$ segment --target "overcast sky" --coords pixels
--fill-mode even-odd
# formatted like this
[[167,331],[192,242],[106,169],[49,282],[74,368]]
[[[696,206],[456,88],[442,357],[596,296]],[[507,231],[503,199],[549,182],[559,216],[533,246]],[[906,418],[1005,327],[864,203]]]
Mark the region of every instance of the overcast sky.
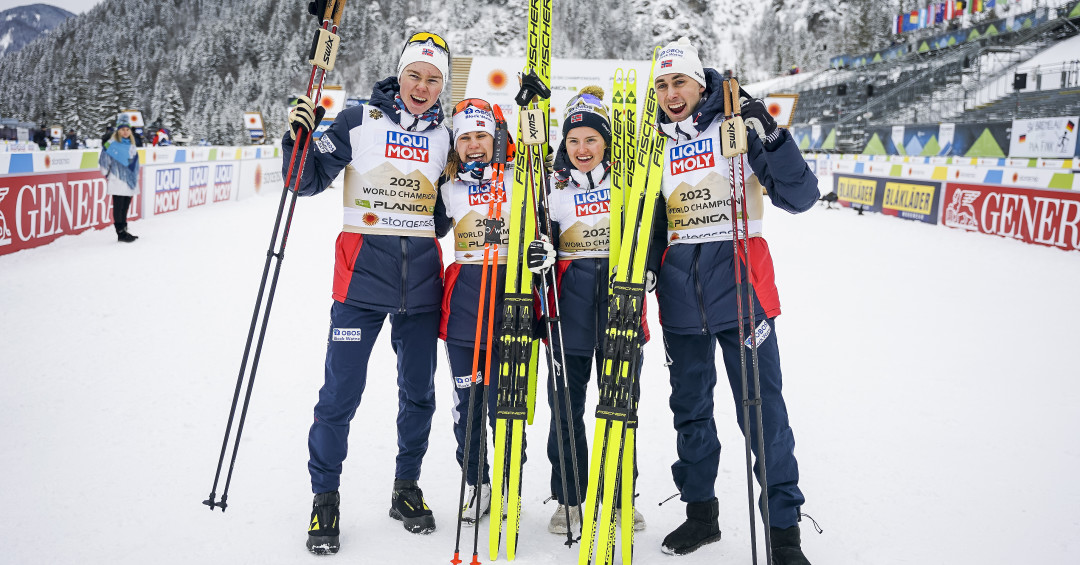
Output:
[[31,0],[0,0],[0,11],[20,6],[40,3],[47,4],[62,8],[76,14],[80,14],[85,12],[102,1],[100,0],[49,0],[42,2],[35,2]]

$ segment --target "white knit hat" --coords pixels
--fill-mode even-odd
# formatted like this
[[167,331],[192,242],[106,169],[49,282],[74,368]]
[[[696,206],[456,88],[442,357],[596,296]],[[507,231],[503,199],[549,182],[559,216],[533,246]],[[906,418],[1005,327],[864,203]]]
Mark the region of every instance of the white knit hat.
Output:
[[680,73],[687,75],[703,86],[707,86],[703,67],[700,61],[696,47],[692,45],[687,37],[682,37],[677,41],[666,45],[659,53],[657,57],[657,68],[655,72],[657,77],[669,74]]
[[[435,34],[425,33],[417,33],[406,43],[399,60],[397,75],[399,79],[407,65],[416,62],[425,62],[434,65],[442,75],[444,83],[449,79],[448,75],[450,54],[445,40]],[[418,36],[424,39],[417,40]]]
[[489,111],[470,104],[463,110],[455,113],[453,117],[453,127],[454,141],[455,145],[460,137],[467,133],[482,131],[486,132],[490,135],[494,136],[495,132],[495,122],[494,115]]

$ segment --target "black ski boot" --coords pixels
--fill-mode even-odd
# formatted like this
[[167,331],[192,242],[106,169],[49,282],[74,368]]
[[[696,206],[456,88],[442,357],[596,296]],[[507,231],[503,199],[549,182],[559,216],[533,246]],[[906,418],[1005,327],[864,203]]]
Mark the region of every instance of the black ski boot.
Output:
[[721,534],[718,523],[718,500],[714,497],[711,501],[687,503],[686,508],[687,519],[663,540],[661,549],[665,553],[671,555],[683,555],[688,554],[707,544],[720,540]]
[[432,513],[423,498],[423,494],[416,481],[395,479],[392,497],[392,505],[388,515],[392,518],[403,521],[405,529],[412,533],[427,534],[434,532],[436,528]]
[[129,243],[133,242],[139,238],[131,234],[125,229],[122,231],[118,232],[118,241],[121,242]]
[[786,529],[770,528],[772,547],[773,565],[810,565],[801,548],[801,539],[799,526],[797,524]]
[[340,497],[338,491],[323,493],[314,495],[313,507],[306,546],[312,553],[320,555],[337,553],[340,547],[339,540],[340,531],[338,526]]

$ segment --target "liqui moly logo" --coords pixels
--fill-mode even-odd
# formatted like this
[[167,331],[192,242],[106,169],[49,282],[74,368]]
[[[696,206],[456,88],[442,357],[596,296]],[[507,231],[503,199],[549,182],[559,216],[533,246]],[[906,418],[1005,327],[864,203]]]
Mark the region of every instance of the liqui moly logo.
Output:
[[216,165],[214,176],[213,201],[218,202],[225,201],[231,199],[231,194],[233,170],[233,165]]
[[609,212],[610,189],[601,189],[582,193],[574,194],[575,212],[576,216],[585,216]]
[[470,185],[468,188],[468,200],[470,206],[482,205],[491,203],[506,202],[505,193],[501,191],[494,191],[491,184],[487,185]]
[[154,213],[157,214],[175,211],[179,208],[181,177],[181,172],[179,168],[168,168],[156,170],[155,201]]
[[388,131],[387,135],[385,156],[391,158],[401,159],[413,161],[425,162],[429,162],[429,139],[423,136],[410,134],[402,132]]
[[201,205],[207,202],[209,179],[209,166],[197,166],[189,168],[189,183],[188,208]]
[[674,175],[715,166],[716,161],[711,137],[694,142],[674,147],[669,154],[671,174]]

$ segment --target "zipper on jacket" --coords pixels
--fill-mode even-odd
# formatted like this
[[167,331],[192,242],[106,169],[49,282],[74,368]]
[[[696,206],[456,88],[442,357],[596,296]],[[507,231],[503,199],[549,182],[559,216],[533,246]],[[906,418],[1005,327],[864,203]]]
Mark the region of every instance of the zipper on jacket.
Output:
[[400,236],[401,252],[401,260],[402,264],[401,271],[401,300],[399,308],[399,314],[406,314],[407,281],[408,262],[407,243],[407,236]]
[[709,332],[706,313],[703,298],[703,293],[699,277],[699,260],[701,248],[700,244],[696,244],[692,262],[694,279],[702,324],[702,334],[707,336]]

